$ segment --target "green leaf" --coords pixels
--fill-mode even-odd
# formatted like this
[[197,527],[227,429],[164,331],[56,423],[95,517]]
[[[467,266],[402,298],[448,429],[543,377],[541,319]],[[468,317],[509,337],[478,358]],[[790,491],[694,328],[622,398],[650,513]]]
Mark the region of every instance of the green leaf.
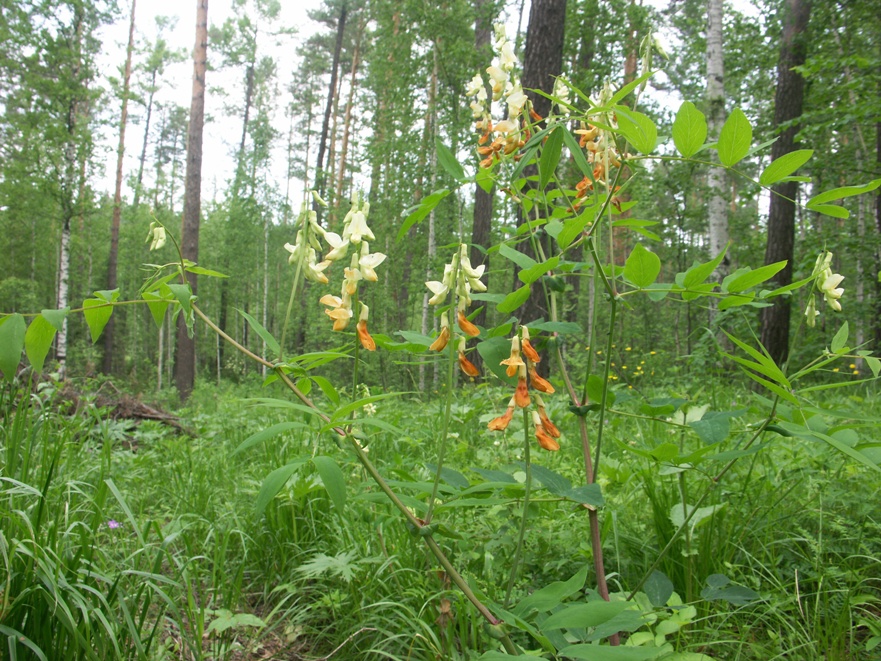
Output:
[[[559,653],[562,658],[573,659],[580,661],[650,661],[668,653],[667,648],[636,646],[621,646],[617,647],[578,643],[560,649]],[[675,657],[667,657],[671,660]]]
[[849,446],[849,445],[834,437],[820,432],[811,430],[803,426],[791,423],[779,422],[779,426],[794,435],[804,438],[812,438],[822,440],[842,453],[847,455],[866,466],[881,473],[881,467],[870,459],[863,453]]
[[527,255],[514,249],[506,243],[502,243],[499,248],[499,254],[513,262],[522,269],[527,269],[535,265],[536,261]]
[[335,406],[339,406],[340,401],[340,397],[336,389],[329,380],[321,376],[310,376],[311,380],[321,389],[324,394]]
[[748,304],[754,300],[756,295],[753,291],[746,295],[729,295],[719,301],[718,308],[721,311],[731,308]]
[[544,322],[529,324],[529,328],[532,330],[541,330],[546,332],[564,334],[570,334],[581,333],[583,330],[582,325],[572,322],[547,321],[549,322]]
[[268,440],[286,431],[297,429],[307,428],[304,423],[297,421],[290,421],[276,424],[268,428],[262,430],[250,436],[241,443],[232,453],[232,456],[244,451],[258,444]]
[[547,631],[565,628],[585,628],[597,626],[611,619],[628,608],[630,604],[624,601],[614,602],[608,602],[600,600],[595,602],[570,605],[551,615],[540,625],[541,631]]
[[761,369],[756,369],[788,389],[792,386],[787,378],[761,345],[761,352],[751,347],[723,330],[726,336],[735,344],[755,359],[761,365]]
[[656,72],[654,71],[649,71],[623,86],[613,95],[609,102],[609,105],[614,106],[627,97],[629,94],[646,81]]
[[506,298],[501,303],[497,305],[497,311],[504,313],[510,313],[516,310],[528,300],[530,292],[530,287],[528,284],[523,286],[506,296]]
[[280,358],[281,352],[278,341],[255,319],[250,315],[242,310],[238,309],[237,310],[246,320],[251,327],[265,342],[267,347],[275,356]]
[[25,337],[25,348],[28,359],[36,372],[41,372],[43,367],[44,361],[51,347],[53,339],[57,331],[55,327],[40,314],[31,323],[28,327]]
[[343,512],[346,500],[346,491],[345,478],[339,466],[332,458],[325,456],[317,456],[312,459],[313,464],[318,472],[327,491],[335,507],[339,513]]
[[454,178],[457,182],[461,182],[465,180],[465,173],[459,161],[448,147],[444,144],[440,138],[436,137],[435,142],[438,160],[444,170]]
[[767,265],[754,270],[750,270],[737,277],[727,284],[727,292],[732,293],[738,293],[755,286],[768,280],[781,270],[787,265],[787,260]]
[[93,344],[97,341],[103,331],[111,316],[113,311],[113,306],[108,304],[105,300],[97,299],[87,299],[83,301],[84,316],[89,327]]
[[624,271],[624,277],[637,287],[642,288],[647,287],[654,283],[660,273],[661,265],[659,257],[655,254],[647,249],[639,243],[637,243],[625,262]]
[[107,303],[112,303],[116,301],[120,296],[120,292],[118,288],[113,290],[99,290],[92,293],[97,298]]
[[645,584],[644,591],[653,607],[659,608],[665,606],[674,591],[674,585],[666,575],[658,570],[654,570]]
[[510,357],[511,341],[505,337],[492,337],[477,344],[477,349],[483,360],[485,365],[498,377],[510,386],[516,385],[516,379],[506,375],[506,367],[499,362]]
[[841,206],[826,204],[817,204],[819,205],[808,206],[807,208],[812,211],[832,217],[840,219],[848,219],[850,216],[850,211]]
[[193,265],[191,266],[187,266],[185,270],[192,273],[199,275],[203,275],[209,277],[224,278],[228,278],[229,276],[220,272],[201,267],[199,266]]
[[554,256],[543,262],[538,263],[526,269],[521,270],[518,274],[518,278],[524,283],[528,285],[534,282],[547,272],[556,268],[560,260],[560,256]]
[[544,190],[552,178],[556,168],[559,163],[564,137],[562,129],[558,127],[549,133],[547,139],[542,148],[539,164],[539,189]]
[[182,309],[188,317],[192,315],[191,303],[194,298],[189,284],[181,284],[169,283],[167,286],[175,298],[180,304]]
[[537,464],[532,464],[532,471],[534,475],[544,486],[551,493],[564,498],[572,489],[571,482],[566,478],[558,473]]
[[787,178],[810,159],[813,154],[813,150],[804,149],[791,152],[775,160],[766,167],[760,176],[759,183],[764,186],[769,186]]
[[623,106],[615,106],[619,130],[636,150],[644,154],[649,154],[654,150],[657,143],[657,128],[650,118],[640,112],[631,110]]
[[432,193],[423,199],[419,205],[407,215],[396,237],[396,241],[400,242],[413,225],[425,219],[429,214],[445,197],[449,195],[451,191],[446,189],[442,189]]
[[[681,286],[686,289],[692,289],[697,285],[704,283],[709,276],[713,273],[722,261],[727,251],[727,245],[724,250],[712,260],[706,263],[699,264],[695,264],[684,273],[682,279]],[[681,278],[677,276],[677,284]]]
[[392,392],[373,395],[356,400],[345,405],[335,410],[331,418],[328,428],[332,428],[335,424],[344,419],[354,411],[362,409],[365,405],[391,398],[403,396],[406,392]]
[[579,145],[578,139],[563,125],[564,135],[564,141],[576,165],[584,176],[589,177],[593,182],[593,168],[588,162],[584,154],[584,150]]
[[602,494],[600,485],[597,483],[590,483],[592,484],[575,487],[564,493],[564,497],[568,500],[582,504],[586,504],[595,507],[602,507],[604,504],[604,499]]
[[556,241],[562,250],[566,250],[571,245],[575,239],[581,235],[585,227],[593,223],[600,208],[600,205],[588,206],[577,216],[564,221],[563,228],[556,237]]
[[683,157],[689,158],[698,152],[706,140],[708,131],[705,116],[692,102],[687,101],[682,103],[672,126],[672,133],[675,147]]
[[21,354],[25,344],[26,328],[26,322],[21,314],[17,313],[0,318],[0,368],[8,382],[12,383],[21,359]]
[[490,194],[492,191],[495,184],[495,180],[492,174],[492,170],[488,168],[478,168],[475,178],[476,182],[485,193]]
[[167,309],[170,304],[168,300],[153,292],[142,292],[142,298],[146,301],[152,317],[158,328],[161,328],[164,320]]
[[844,321],[844,323],[834,336],[831,343],[831,352],[837,354],[846,349],[846,344],[849,333],[848,321]]
[[881,177],[861,186],[847,186],[834,189],[819,194],[809,199],[806,205],[808,209],[817,210],[817,206],[830,202],[862,194],[876,190],[881,184]]
[[299,467],[308,461],[308,458],[299,458],[292,462],[271,472],[265,479],[259,493],[255,504],[255,508],[258,513],[263,513],[266,507],[269,503],[281,490],[289,479]]
[[878,377],[881,372],[881,360],[875,357],[871,356],[866,356],[864,359],[876,378]]
[[541,612],[551,611],[568,598],[580,592],[584,586],[590,567],[586,563],[576,574],[566,581],[556,581],[549,584],[532,593],[517,604],[513,611],[517,615],[523,616],[534,610]]
[[741,109],[735,108],[729,116],[721,130],[717,146],[720,163],[726,167],[732,167],[745,157],[749,151],[752,138],[752,126]]
[[69,306],[62,309],[45,309],[41,311],[41,316],[53,326],[58,332],[62,331],[65,319],[68,315],[70,311]]
[[[725,507],[728,503],[721,503],[713,505],[699,508],[695,510],[693,506],[688,506],[688,514],[694,513],[689,522],[689,528],[692,530],[696,529],[701,523],[707,520],[717,512]],[[685,522],[686,517],[684,511],[682,503],[678,503],[672,506],[670,513],[670,517],[671,521],[676,528],[681,527]]]

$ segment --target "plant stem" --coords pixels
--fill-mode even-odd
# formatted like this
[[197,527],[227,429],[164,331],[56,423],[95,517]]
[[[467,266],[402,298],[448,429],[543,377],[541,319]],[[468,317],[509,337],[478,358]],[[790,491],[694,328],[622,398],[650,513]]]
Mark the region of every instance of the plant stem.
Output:
[[528,509],[530,502],[530,497],[532,477],[530,454],[530,433],[529,414],[527,409],[523,409],[524,441],[524,456],[526,477],[523,501],[523,507],[518,538],[514,558],[510,570],[504,604],[505,610],[509,606],[514,584],[522,557],[522,551],[528,517]]
[[295,295],[298,288],[302,270],[302,259],[298,260],[289,300],[286,311],[284,324],[282,329],[279,360],[282,361],[284,356],[286,335],[290,320],[292,310],[295,299]]
[[609,379],[611,367],[611,353],[613,341],[613,336],[616,319],[618,300],[613,296],[610,305],[610,316],[608,336],[606,347],[606,358],[603,379],[603,386],[601,404],[599,414],[595,455],[595,459],[593,463],[593,473],[592,482],[595,482],[597,477],[600,463],[601,454],[609,387]]

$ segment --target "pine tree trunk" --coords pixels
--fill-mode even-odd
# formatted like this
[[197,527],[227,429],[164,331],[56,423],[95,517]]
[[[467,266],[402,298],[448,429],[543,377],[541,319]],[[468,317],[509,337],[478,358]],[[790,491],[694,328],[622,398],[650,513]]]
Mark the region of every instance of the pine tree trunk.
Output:
[[[779,137],[772,147],[771,157],[775,160],[799,148],[794,139],[800,127],[792,122],[802,114],[804,94],[804,77],[792,69],[805,63],[807,48],[805,32],[808,26],[811,8],[810,0],[786,0],[775,100],[775,125],[780,131]],[[784,286],[792,282],[792,264],[794,248],[795,222],[795,205],[789,201],[797,198],[798,182],[787,182],[774,186],[770,202],[765,264],[787,260],[787,265],[774,278],[775,287]],[[780,365],[788,359],[790,320],[790,300],[784,297],[777,297],[771,307],[762,310],[761,341],[773,359]]]
[[[201,201],[202,134],[204,121],[205,87],[208,36],[207,31],[208,0],[197,0],[196,35],[194,51],[194,67],[191,108],[187,138],[187,159],[184,209],[181,238],[182,256],[194,262],[198,260],[199,232]],[[182,401],[186,401],[192,392],[195,380],[196,364],[195,338],[188,335],[183,313],[178,318],[176,355],[175,360],[175,383]],[[188,281],[194,295],[198,292],[196,274],[188,273]]]
[[350,89],[345,111],[344,124],[335,194],[333,202],[335,210],[339,208],[343,190],[350,135],[353,102],[356,88],[356,76],[359,64],[361,40],[365,26],[363,20],[358,27],[357,35],[350,76]]
[[321,133],[318,150],[315,181],[317,190],[323,197],[326,187],[326,178],[323,173],[325,155],[330,127],[331,114],[336,94],[338,71],[347,14],[347,8],[344,2],[340,10],[340,15],[338,20],[336,40],[332,64],[331,74]]
[[[707,122],[709,135],[713,138],[717,138],[725,120],[724,68],[723,59],[723,0],[708,0],[707,49],[707,81],[706,96],[708,108]],[[708,204],[708,234],[710,255],[715,256],[722,252],[728,244],[728,227],[727,206],[725,200],[725,171],[720,167],[711,167],[708,174],[709,199]],[[729,260],[727,255],[715,272],[716,277],[721,280],[729,271]]]
[[[123,98],[120,118],[119,137],[117,156],[115,190],[111,226],[111,236],[108,271],[108,289],[113,291],[117,286],[117,276],[119,235],[122,203],[121,194],[123,175],[123,165],[125,149],[125,138],[128,110],[128,101],[132,64],[132,55],[134,44],[135,18],[136,12],[136,0],[132,0],[128,42],[127,46],[123,85]],[[104,350],[102,370],[103,374],[110,374],[113,368],[115,329],[115,314],[109,319],[104,331]]]

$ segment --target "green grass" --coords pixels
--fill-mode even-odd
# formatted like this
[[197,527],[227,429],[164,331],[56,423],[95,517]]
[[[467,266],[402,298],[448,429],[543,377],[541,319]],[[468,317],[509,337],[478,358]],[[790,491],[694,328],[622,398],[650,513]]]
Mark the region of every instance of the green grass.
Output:
[[[268,650],[280,658],[315,657],[409,659],[474,659],[496,645],[481,620],[370,482],[353,456],[308,424],[237,454],[233,452],[251,433],[288,419],[284,410],[253,406],[246,398],[267,393],[202,386],[182,415],[192,438],[154,422],[115,422],[94,405],[70,416],[51,387],[31,397],[5,389],[0,457],[0,551],[5,571],[0,602],[2,657],[13,659],[254,659]],[[719,508],[674,544],[659,567],[683,601],[695,606],[694,616],[676,627],[659,625],[679,611],[659,606],[641,629],[678,650],[723,659],[871,659],[879,650],[866,651],[881,629],[881,521],[878,508],[881,479],[845,456],[815,442],[765,434],[760,452],[744,456],[710,493],[705,505]],[[601,480],[606,503],[600,515],[611,591],[624,595],[642,578],[675,530],[670,514],[684,496],[692,504],[722,463],[712,458],[676,463],[650,455],[672,444],[682,457],[708,446],[692,429],[668,425],[666,413],[651,419],[639,411],[644,402],[622,386],[608,425]],[[505,434],[489,434],[485,422],[499,414],[506,393],[484,386],[467,386],[454,408],[445,477],[438,538],[468,582],[490,602],[503,602],[521,514],[522,432],[515,421]],[[551,582],[565,580],[592,563],[585,510],[536,483],[513,604]],[[420,508],[430,490],[440,407],[399,398],[378,402],[376,416],[404,432],[369,428],[369,455],[399,492]],[[339,512],[310,464],[301,465],[262,514],[253,507],[265,475],[296,458],[316,453],[334,457],[347,479],[347,507]],[[737,451],[762,413],[760,402],[746,391],[708,397],[695,387],[695,405],[724,400],[724,410],[736,411],[727,434],[709,453]],[[555,397],[548,412],[565,432],[562,452],[533,454],[534,461],[579,485],[582,470],[574,420]],[[867,393],[862,402],[830,397],[822,406],[840,414],[824,420],[825,428],[850,422],[861,438],[871,438],[878,425],[854,420],[878,414],[879,398]],[[716,573],[758,596],[747,604],[703,597]],[[502,471],[510,480],[493,482],[471,469]],[[511,635],[526,648],[539,648],[528,634],[514,630]]]

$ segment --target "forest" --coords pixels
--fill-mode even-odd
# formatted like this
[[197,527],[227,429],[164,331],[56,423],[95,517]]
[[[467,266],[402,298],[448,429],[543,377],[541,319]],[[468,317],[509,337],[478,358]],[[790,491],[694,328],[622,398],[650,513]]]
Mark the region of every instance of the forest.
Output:
[[881,12],[870,0],[312,0],[196,0],[193,4],[120,0],[0,0],[0,658],[53,660],[434,659],[498,661],[518,656],[564,661],[863,660],[881,659]]

